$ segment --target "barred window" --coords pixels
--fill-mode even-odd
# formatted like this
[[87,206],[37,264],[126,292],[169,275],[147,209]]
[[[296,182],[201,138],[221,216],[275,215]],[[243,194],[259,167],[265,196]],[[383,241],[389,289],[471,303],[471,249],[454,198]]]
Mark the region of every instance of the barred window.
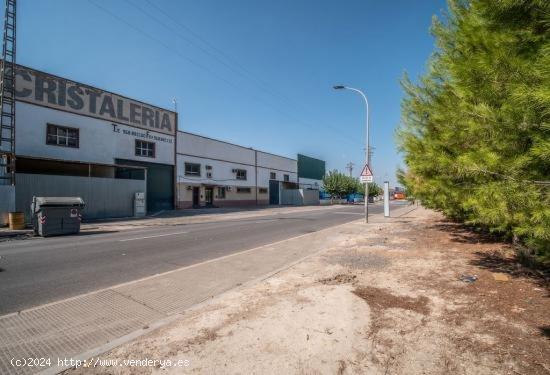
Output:
[[47,124],[47,135],[46,144],[67,147],[75,148],[79,148],[79,129],[55,125],[53,124]]
[[247,171],[243,169],[237,169],[236,172],[236,179],[239,180],[247,180]]
[[200,177],[201,175],[201,164],[195,163],[187,163],[186,161],[185,166],[185,175],[198,176]]
[[276,180],[276,172],[270,172],[270,179],[272,180]]
[[138,156],[154,158],[155,156],[155,143],[141,140],[136,140],[135,143],[135,155]]
[[286,174],[284,176],[284,182],[289,182],[289,176],[290,175]]
[[226,197],[226,188],[224,187],[218,187],[218,198],[221,199],[225,199]]

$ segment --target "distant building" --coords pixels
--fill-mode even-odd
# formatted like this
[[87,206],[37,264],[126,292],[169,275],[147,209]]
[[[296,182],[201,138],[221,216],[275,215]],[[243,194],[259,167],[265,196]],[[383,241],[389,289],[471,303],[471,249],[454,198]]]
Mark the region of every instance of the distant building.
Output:
[[177,139],[177,208],[183,208],[217,206],[215,207],[280,204],[280,192],[284,189],[298,188],[297,160],[277,155],[187,132],[178,131]]

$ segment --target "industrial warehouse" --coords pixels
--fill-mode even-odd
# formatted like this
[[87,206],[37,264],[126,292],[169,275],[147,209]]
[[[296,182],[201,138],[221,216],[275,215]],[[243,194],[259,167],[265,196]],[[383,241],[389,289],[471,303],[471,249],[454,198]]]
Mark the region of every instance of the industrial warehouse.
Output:
[[292,204],[319,204],[319,191],[325,171],[324,161],[301,155],[293,159],[178,130],[178,118],[177,113],[87,85],[22,66],[16,64],[15,79],[16,118],[14,129],[15,171],[9,165],[0,171],[4,176],[13,174],[13,184],[1,186],[3,196],[7,197],[0,205],[0,223],[5,223],[7,213],[13,211],[25,212],[26,220],[30,220],[29,208],[34,196],[81,196],[87,204],[82,216],[86,219],[137,216],[136,197],[145,195],[145,211],[150,214],[164,210],[207,207],[250,206]]
[[[292,204],[319,204],[319,190],[325,170],[324,161],[298,155],[298,160],[285,157],[178,130],[177,139],[177,208],[209,206],[236,206]],[[305,177],[316,171],[319,173],[313,175],[316,181]],[[302,185],[302,175],[305,178]]]

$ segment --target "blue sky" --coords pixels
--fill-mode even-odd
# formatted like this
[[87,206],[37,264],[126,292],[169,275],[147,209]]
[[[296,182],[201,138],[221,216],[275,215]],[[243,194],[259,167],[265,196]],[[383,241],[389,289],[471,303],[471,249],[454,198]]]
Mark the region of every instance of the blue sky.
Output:
[[364,161],[364,106],[359,96],[349,91],[333,91],[333,84],[344,84],[362,89],[368,94],[371,110],[371,146],[375,147],[372,166],[378,183],[385,178],[395,182],[395,170],[401,161],[394,144],[394,131],[399,122],[402,92],[398,81],[406,70],[413,79],[422,73],[433,48],[433,40],[429,33],[432,15],[441,13],[445,8],[444,0],[396,1],[357,0],[341,1],[315,0],[237,0],[233,1],[209,0],[24,0],[19,2],[17,59],[18,63],[164,107],[173,109],[172,98],[177,97],[180,129],[291,157],[301,153],[326,160],[328,169],[344,170],[349,161],[355,163],[354,175],[358,174]]

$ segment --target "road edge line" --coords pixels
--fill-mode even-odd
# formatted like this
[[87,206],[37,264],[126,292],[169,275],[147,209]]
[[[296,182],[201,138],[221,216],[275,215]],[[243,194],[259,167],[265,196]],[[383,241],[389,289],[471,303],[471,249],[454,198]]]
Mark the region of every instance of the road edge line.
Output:
[[138,279],[118,284],[74,296],[25,309],[15,312],[9,313],[4,315],[0,315],[0,320],[11,316],[29,312],[41,308],[53,305],[96,294],[110,290],[130,285],[139,282],[149,280],[153,278],[164,276],[173,273],[211,263],[236,256],[263,249],[264,248],[286,242],[303,237],[323,232],[341,226],[349,224],[357,220],[353,220],[348,222],[334,226],[327,227],[314,232],[300,234],[300,235],[252,248],[244,250],[234,253],[211,259],[201,262],[148,276]]

